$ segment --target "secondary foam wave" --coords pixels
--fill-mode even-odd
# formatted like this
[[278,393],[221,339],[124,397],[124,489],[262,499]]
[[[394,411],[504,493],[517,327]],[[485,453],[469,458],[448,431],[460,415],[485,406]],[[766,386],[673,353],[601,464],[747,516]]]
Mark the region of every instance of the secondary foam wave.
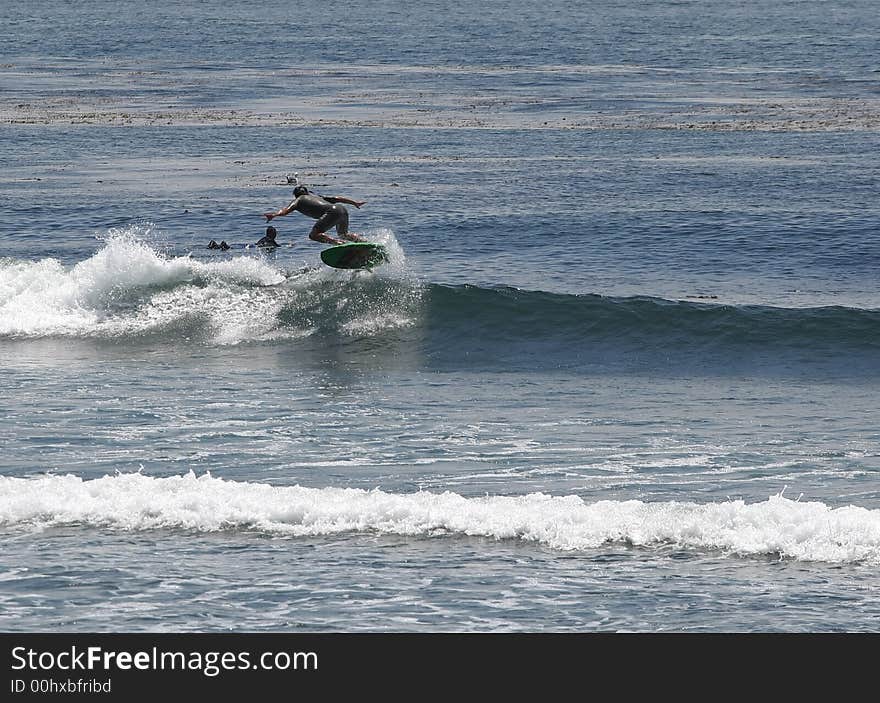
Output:
[[470,498],[451,492],[398,494],[375,489],[311,488],[230,481],[191,473],[162,479],[134,473],[87,480],[71,475],[50,475],[34,478],[0,477],[0,523],[5,529],[30,530],[65,526],[127,530],[252,531],[280,536],[302,537],[355,533],[407,535],[428,538],[466,536],[537,543],[556,550],[592,550],[614,543],[653,548],[668,546],[699,550],[715,550],[734,556],[775,556],[803,561],[880,563],[880,511],[851,506],[832,508],[820,502],[799,502],[776,495],[763,502],[747,504],[740,500],[721,503],[614,501],[588,502],[575,495],[555,496],[540,494]]

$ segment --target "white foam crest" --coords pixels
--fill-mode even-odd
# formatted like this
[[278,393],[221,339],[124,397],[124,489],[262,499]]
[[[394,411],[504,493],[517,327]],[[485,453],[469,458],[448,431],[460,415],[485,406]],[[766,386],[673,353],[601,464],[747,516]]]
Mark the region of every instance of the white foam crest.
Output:
[[[91,257],[68,268],[55,259],[49,258],[34,262],[0,260],[0,335],[13,336],[85,335],[97,333],[139,332],[190,314],[190,309],[169,307],[161,292],[156,294],[154,303],[135,315],[115,317],[108,307],[115,301],[123,301],[132,294],[153,287],[166,288],[200,279],[228,286],[238,284],[275,285],[285,280],[283,274],[264,260],[246,256],[235,257],[227,261],[203,263],[186,256],[169,258],[158,253],[141,238],[154,236],[149,228],[132,227],[125,230],[111,230],[102,247]],[[219,326],[232,329],[238,324],[227,314]],[[228,332],[223,338],[236,338],[236,332]],[[217,296],[217,290],[208,292],[208,297]],[[226,304],[227,313],[234,307]]]
[[70,273],[55,259],[45,259],[37,262],[25,262],[4,260],[0,265],[0,335],[70,334],[88,328],[96,324],[98,317],[97,311],[82,303],[78,282],[72,279]]
[[67,525],[82,525],[131,530],[184,529],[210,532],[228,529],[254,530],[288,536],[315,536],[354,532],[423,536],[462,535],[531,541],[559,550],[595,549],[606,543],[625,543],[647,547],[669,544],[684,548],[718,550],[734,555],[771,555],[806,561],[880,563],[880,511],[851,506],[832,508],[820,502],[798,502],[776,495],[763,502],[747,504],[740,500],[721,503],[606,501],[588,503],[577,496],[552,496],[539,493],[519,496],[467,498],[452,492],[396,494],[376,489],[312,488],[236,482],[192,473],[162,479],[137,473],[87,480],[71,475],[50,475],[34,478],[0,477],[0,526],[31,529]]
[[149,228],[132,227],[126,230],[111,230],[102,248],[91,257],[75,265],[70,272],[69,276],[80,296],[88,303],[100,304],[110,297],[114,297],[124,291],[157,285],[162,286],[189,280],[193,273],[188,257],[166,258],[157,253],[152,247],[140,238],[144,236],[152,236]]
[[101,249],[91,257],[67,269],[56,260],[48,258],[35,262],[13,262],[0,265],[0,335],[21,335],[75,334],[91,331],[101,321],[107,301],[129,290],[149,285],[162,285],[191,276],[190,268],[185,259],[165,260],[129,232],[113,232]]

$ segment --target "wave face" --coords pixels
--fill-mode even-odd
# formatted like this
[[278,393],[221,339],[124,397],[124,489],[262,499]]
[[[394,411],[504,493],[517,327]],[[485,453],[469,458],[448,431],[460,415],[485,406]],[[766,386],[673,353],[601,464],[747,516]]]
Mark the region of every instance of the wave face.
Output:
[[419,346],[424,363],[443,368],[493,369],[652,368],[803,368],[818,365],[869,372],[880,370],[880,310],[841,307],[789,308],[667,300],[659,298],[561,294],[501,287],[456,286],[422,283],[408,271],[403,253],[389,230],[376,238],[389,248],[393,261],[374,274],[344,272],[318,267],[285,272],[275,261],[254,251],[206,260],[160,253],[130,231],[111,235],[98,253],[68,269],[52,258],[38,261],[0,260],[0,338],[53,337],[135,339],[143,337],[219,345],[274,341],[371,339]]
[[842,307],[782,308],[763,306],[738,306],[642,297],[612,298],[594,295],[566,295],[505,289],[432,286],[430,299],[433,313],[447,331],[450,345],[469,345],[457,335],[470,337],[472,355],[493,354],[509,359],[521,353],[562,366],[609,364],[686,366],[690,368],[749,364],[774,365],[819,363],[837,365],[854,364],[880,370],[880,311]]
[[192,473],[160,479],[137,473],[87,480],[71,475],[51,475],[35,478],[0,477],[0,526],[18,531],[74,526],[120,530],[254,531],[277,536],[302,537],[357,533],[403,535],[429,538],[464,536],[538,543],[555,550],[590,550],[612,542],[650,548],[670,546],[752,556],[773,555],[796,560],[841,563],[880,563],[880,511],[850,506],[833,509],[820,502],[799,502],[776,495],[763,502],[748,504],[738,499],[721,503],[614,501],[587,502],[575,495],[552,496],[537,492],[525,495],[470,498],[451,492],[392,493],[377,489],[315,488],[236,482]]

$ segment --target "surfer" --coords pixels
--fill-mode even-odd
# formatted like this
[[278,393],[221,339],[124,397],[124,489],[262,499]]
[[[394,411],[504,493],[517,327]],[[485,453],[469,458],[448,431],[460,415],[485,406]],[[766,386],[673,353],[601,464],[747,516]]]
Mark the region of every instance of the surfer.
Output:
[[219,249],[225,251],[231,248],[225,241],[221,241],[219,244],[214,240],[212,239],[207,246],[208,249]]
[[270,249],[278,248],[279,245],[276,240],[277,234],[277,230],[272,226],[268,226],[266,230],[266,235],[256,242],[255,246]]
[[[299,185],[293,191],[294,200],[288,205],[274,212],[268,212],[263,214],[269,222],[275,217],[285,216],[292,212],[297,211],[316,220],[309,234],[309,238],[315,241],[334,245],[343,244],[345,240],[356,242],[364,242],[363,238],[348,231],[349,215],[344,203],[359,208],[366,202],[353,200],[342,196],[321,196],[312,193],[304,186]],[[326,233],[334,226],[339,238],[334,238]]]

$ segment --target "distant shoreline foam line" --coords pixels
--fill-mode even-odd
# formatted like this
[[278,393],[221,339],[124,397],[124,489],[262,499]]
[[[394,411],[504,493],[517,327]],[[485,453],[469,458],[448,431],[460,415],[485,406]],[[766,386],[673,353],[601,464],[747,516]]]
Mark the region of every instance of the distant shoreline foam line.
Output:
[[880,511],[851,506],[832,508],[820,502],[802,502],[776,495],[763,502],[748,504],[738,499],[720,503],[616,501],[604,500],[591,503],[575,495],[555,496],[535,492],[525,495],[470,498],[451,492],[401,494],[351,488],[312,488],[231,481],[193,473],[163,478],[134,473],[85,480],[75,475],[47,475],[31,478],[0,477],[0,527],[26,532],[67,526],[131,531],[190,530],[198,532],[251,531],[285,537],[315,537],[345,533],[369,533],[423,537],[464,536],[538,543],[561,551],[594,550],[611,543],[647,548],[670,545],[697,550],[717,550],[733,556],[775,556],[785,559],[839,563],[880,563]]

